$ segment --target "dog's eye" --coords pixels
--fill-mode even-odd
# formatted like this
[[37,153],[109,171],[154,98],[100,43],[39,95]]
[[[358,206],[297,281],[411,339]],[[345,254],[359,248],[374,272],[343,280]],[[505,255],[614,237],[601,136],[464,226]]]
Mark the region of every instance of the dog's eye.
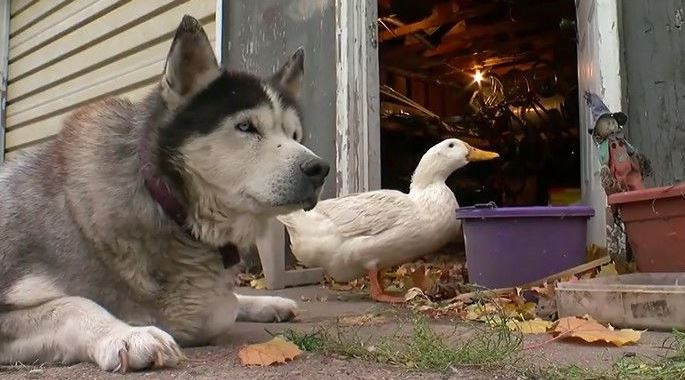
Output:
[[236,129],[237,129],[242,132],[247,133],[258,133],[258,131],[251,122],[247,121],[240,122],[242,123],[237,124]]

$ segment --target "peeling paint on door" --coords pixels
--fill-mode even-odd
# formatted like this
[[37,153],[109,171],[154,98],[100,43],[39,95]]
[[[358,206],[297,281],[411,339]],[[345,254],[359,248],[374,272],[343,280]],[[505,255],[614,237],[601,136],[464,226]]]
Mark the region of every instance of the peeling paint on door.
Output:
[[625,97],[624,108],[628,116],[627,133],[632,143],[650,159],[655,173],[654,178],[648,178],[648,184],[659,186],[685,181],[685,0],[663,0],[655,1],[633,0],[623,0],[622,5],[622,35]]

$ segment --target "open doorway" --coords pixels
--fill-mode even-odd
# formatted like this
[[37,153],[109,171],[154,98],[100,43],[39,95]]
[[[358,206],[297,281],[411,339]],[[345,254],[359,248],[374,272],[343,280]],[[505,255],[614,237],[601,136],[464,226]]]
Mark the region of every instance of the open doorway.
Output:
[[462,206],[494,201],[500,206],[565,205],[581,202],[581,168],[579,128],[578,77],[575,4],[573,0],[472,0],[449,1],[441,0],[378,0],[381,113],[381,187],[408,191],[411,175],[423,153],[431,146],[446,137],[457,137],[475,146],[500,153],[502,159],[492,162],[472,164],[454,173],[447,181]]

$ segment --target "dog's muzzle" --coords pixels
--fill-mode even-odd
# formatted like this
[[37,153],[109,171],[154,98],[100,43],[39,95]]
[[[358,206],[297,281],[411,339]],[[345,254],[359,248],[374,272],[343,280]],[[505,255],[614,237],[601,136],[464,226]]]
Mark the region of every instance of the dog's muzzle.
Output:
[[315,189],[321,188],[330,170],[330,166],[327,162],[322,159],[318,158],[313,158],[301,164],[300,167],[302,173],[305,177]]
[[318,197],[326,178],[330,171],[330,165],[321,158],[315,157],[302,162],[299,166],[301,173],[299,191],[301,201],[301,205],[304,210],[308,211],[314,208],[318,202]]

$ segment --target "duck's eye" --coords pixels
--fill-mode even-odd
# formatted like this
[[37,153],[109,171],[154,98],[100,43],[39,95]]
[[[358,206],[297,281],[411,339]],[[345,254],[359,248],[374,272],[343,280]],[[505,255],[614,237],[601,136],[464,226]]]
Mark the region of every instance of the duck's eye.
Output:
[[454,147],[454,143],[450,143],[448,146],[450,147],[448,148],[453,148]]
[[243,121],[236,125],[236,129],[244,133],[258,133],[258,131],[251,122],[247,121]]
[[292,136],[293,139],[296,140],[297,140],[297,134],[295,131]]

